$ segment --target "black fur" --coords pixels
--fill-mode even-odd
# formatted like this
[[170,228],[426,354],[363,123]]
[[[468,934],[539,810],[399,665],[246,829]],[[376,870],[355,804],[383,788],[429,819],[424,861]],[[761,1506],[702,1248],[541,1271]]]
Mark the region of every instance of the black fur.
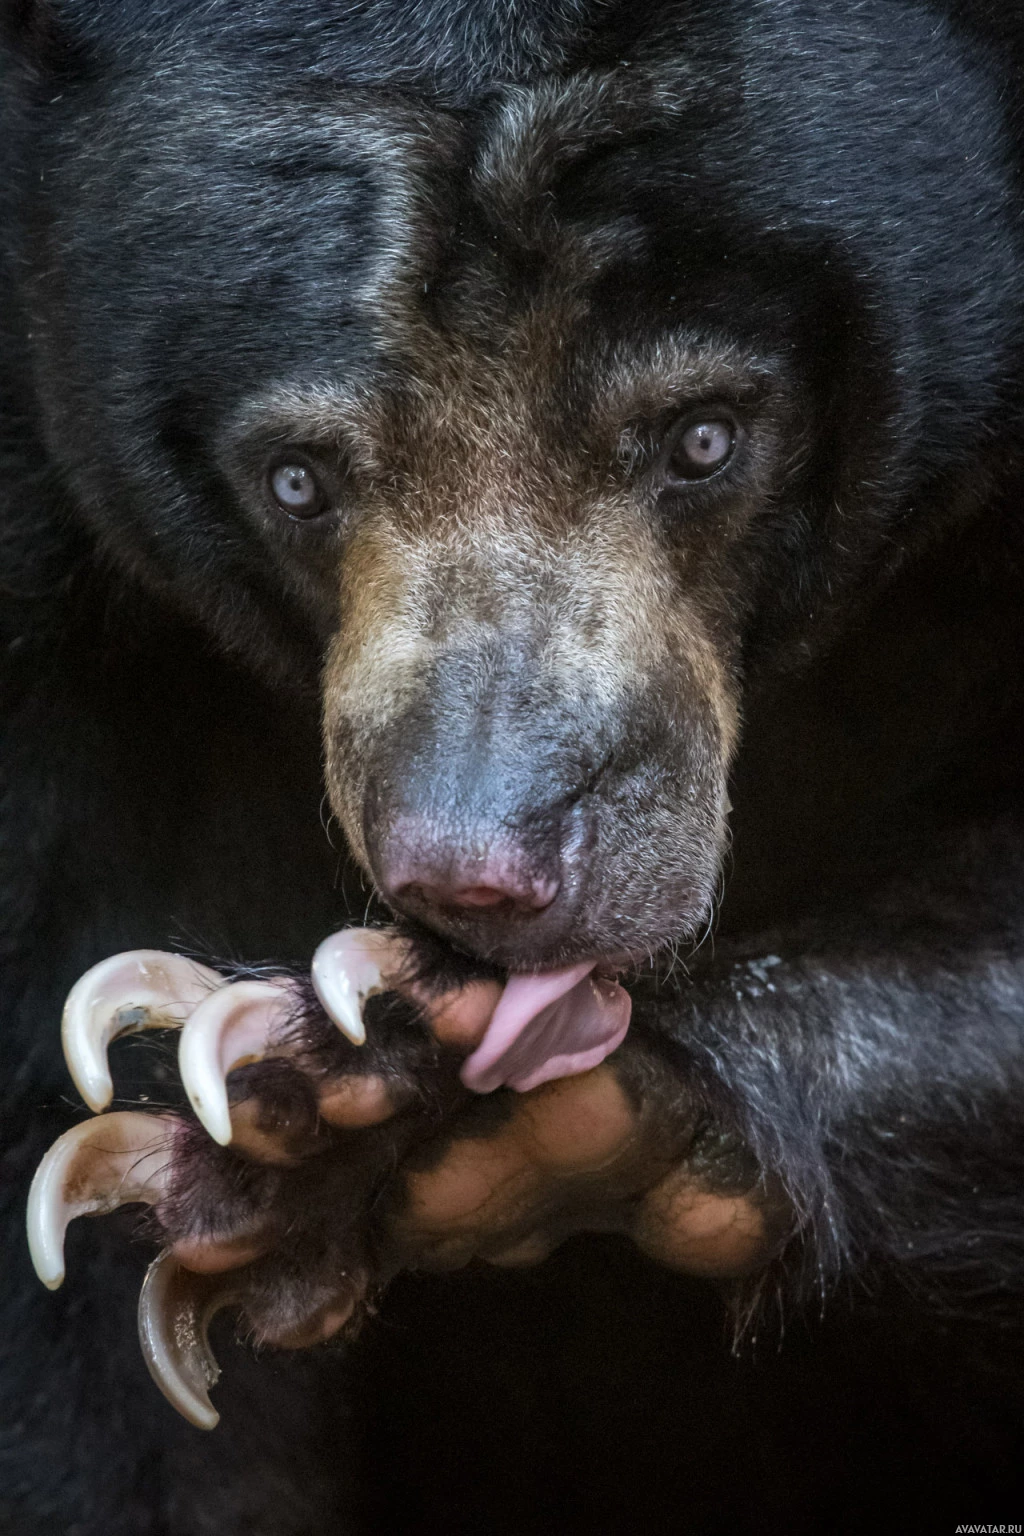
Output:
[[[0,918],[4,1269],[0,1351],[0,1530],[19,1536],[319,1535],[335,1531],[845,1531],[1019,1518],[1019,1344],[1012,1325],[1024,1284],[1024,967],[1021,954],[1022,356],[1021,146],[1024,27],[1012,0],[788,0],[636,5],[434,0],[356,6],[6,0],[0,70],[0,411],[0,691]],[[773,353],[791,392],[784,482],[766,499],[741,589],[744,737],[734,774],[733,851],[716,931],[671,979],[637,981],[635,1009],[726,1133],[738,1132],[795,1203],[793,1240],[741,1300],[748,1318],[779,1297],[789,1332],[782,1352],[730,1361],[719,1302],[600,1240],[573,1244],[535,1275],[402,1281],[352,1357],[250,1361],[223,1345],[222,1430],[202,1441],[157,1399],[136,1356],[131,1317],[143,1258],[126,1247],[123,1221],[79,1223],[69,1237],[69,1284],[53,1298],[31,1281],[21,1232],[25,1187],[40,1153],[73,1116],[56,1030],[62,996],[87,965],[122,948],[188,943],[301,967],[324,934],[365,914],[370,893],[322,827],[317,675],[332,617],[298,555],[255,530],[218,452],[238,403],[284,377],[360,379],[368,346],[344,298],[381,240],[372,122],[355,149],[316,126],[325,99],[383,89],[373,109],[414,125],[424,104],[448,114],[466,144],[489,131],[513,89],[586,67],[670,80],[678,126],[569,168],[558,190],[583,223],[607,207],[651,229],[652,271],[633,289],[613,271],[595,293],[595,324],[623,336],[672,318]],[[459,239],[493,242],[528,281],[531,232],[459,230]],[[438,196],[456,198],[467,150],[436,144]],[[134,1058],[132,1094],[166,1095],[166,1071],[154,1055]]]

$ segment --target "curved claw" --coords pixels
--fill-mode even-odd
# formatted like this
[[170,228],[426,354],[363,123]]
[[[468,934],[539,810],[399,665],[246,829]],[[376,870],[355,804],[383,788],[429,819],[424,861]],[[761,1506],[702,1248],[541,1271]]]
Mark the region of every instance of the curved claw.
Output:
[[63,1244],[67,1225],[78,1216],[109,1214],[125,1203],[155,1203],[163,1193],[167,1170],[168,1119],[136,1112],[120,1112],[83,1121],[60,1137],[49,1149],[36,1171],[29,1194],[27,1224],[30,1253],[38,1277],[50,1289],[58,1289],[64,1278]]
[[331,935],[320,944],[314,955],[311,970],[313,986],[325,1010],[345,1036],[357,1046],[365,1043],[366,1035],[362,1015],[362,1006],[366,998],[376,992],[387,990],[388,985],[383,978],[385,965],[391,974],[400,969],[405,957],[404,943],[389,930],[349,929]]
[[215,971],[181,956],[150,949],[117,954],[93,967],[82,976],[69,993],[62,1018],[62,1044],[65,1058],[75,1084],[87,1104],[98,1113],[111,1102],[113,1086],[107,1063],[107,1051],[114,1038],[148,1029],[180,1027],[189,1011],[223,981]]
[[293,993],[287,984],[245,980],[225,987],[205,999],[185,1023],[179,1042],[179,1073],[196,1115],[211,1137],[224,1147],[233,1140],[226,1077],[238,1066],[263,1059],[270,1047],[273,1025],[289,1012]]
[[144,1358],[153,1380],[173,1407],[197,1428],[214,1429],[220,1418],[210,1399],[209,1390],[219,1378],[220,1371],[209,1344],[208,1329],[214,1314],[238,1301],[238,1283],[228,1275],[200,1275],[183,1268],[168,1250],[159,1255],[148,1268],[140,1295],[138,1311],[139,1338]]

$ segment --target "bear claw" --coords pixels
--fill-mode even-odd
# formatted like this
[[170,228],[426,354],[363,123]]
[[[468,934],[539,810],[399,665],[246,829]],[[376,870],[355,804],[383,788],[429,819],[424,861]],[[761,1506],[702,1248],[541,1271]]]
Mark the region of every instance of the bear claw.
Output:
[[213,990],[223,985],[223,978],[212,969],[179,955],[153,950],[138,950],[115,955],[93,967],[80,978],[67,997],[62,1020],[62,1047],[69,1071],[84,1101],[96,1114],[106,1109],[113,1097],[113,1085],[107,1062],[108,1047],[120,1036],[150,1029],[181,1028],[187,1014]]
[[244,981],[225,986],[202,1001],[185,1023],[180,1036],[178,1059],[180,1077],[196,1116],[211,1137],[222,1147],[232,1142],[232,1128],[226,1078],[236,1068],[264,1060],[272,1046],[275,1025],[284,1023],[297,1005],[292,987],[265,981]]
[[166,1249],[149,1265],[140,1295],[138,1310],[139,1343],[150,1374],[163,1395],[191,1423],[201,1429],[214,1429],[220,1418],[208,1395],[221,1374],[209,1343],[208,1329],[214,1314],[241,1300],[238,1283],[229,1274],[203,1275],[187,1270]]
[[405,957],[405,945],[389,930],[349,929],[335,933],[321,943],[314,954],[311,970],[311,979],[318,998],[329,1016],[353,1044],[363,1044],[366,1038],[361,1006],[369,996],[386,989],[383,979],[383,968],[388,961],[387,969],[392,974],[401,970]]
[[[231,1140],[224,1076],[243,1062],[262,1059],[269,1045],[270,1012],[251,1008],[257,997],[240,996],[241,986],[260,987],[259,1002],[273,1002],[288,994],[285,985],[266,982],[234,983],[228,1004],[220,1002],[229,995],[224,976],[187,957],[156,950],[137,950],[115,955],[88,970],[71,989],[62,1018],[62,1047],[69,1071],[85,1103],[98,1114],[112,1102],[113,1085],[106,1056],[110,1046],[119,1036],[151,1029],[182,1029],[181,1062],[183,1081],[198,1116],[213,1138],[225,1146]],[[350,929],[332,935],[317,948],[311,971],[314,988],[329,1018],[353,1044],[362,1045],[367,1037],[361,1011],[367,998],[386,989],[384,966],[392,974],[401,969],[406,957],[403,942],[388,930]],[[230,1007],[230,1016],[221,1015],[221,1006]]]
[[38,1277],[50,1289],[58,1289],[64,1278],[63,1238],[70,1221],[81,1215],[105,1215],[128,1203],[155,1204],[165,1192],[169,1163],[169,1129],[166,1117],[136,1112],[119,1112],[86,1120],[66,1132],[49,1148],[34,1176],[28,1202],[27,1226],[31,1258]]

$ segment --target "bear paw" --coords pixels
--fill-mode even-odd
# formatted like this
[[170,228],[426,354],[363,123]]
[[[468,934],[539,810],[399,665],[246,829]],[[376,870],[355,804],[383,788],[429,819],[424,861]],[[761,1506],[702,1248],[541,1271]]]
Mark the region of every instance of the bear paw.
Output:
[[[256,1342],[287,1347],[312,1346],[356,1325],[381,1287],[402,1267],[453,1268],[477,1258],[499,1265],[534,1264],[574,1232],[624,1233],[654,1259],[694,1274],[737,1277],[763,1265],[788,1227],[788,1204],[733,1134],[714,1123],[663,1037],[636,1028],[604,1059],[623,1022],[611,983],[573,976],[424,982],[409,942],[393,930],[348,930],[324,942],[315,959],[312,979],[255,973],[231,980],[184,957],[147,951],[118,956],[94,968],[72,989],[63,1025],[65,1055],[84,1098],[100,1112],[113,1098],[106,1049],[121,1034],[156,1028],[178,1030],[178,1070],[190,1109],[99,1113],[59,1137],[36,1172],[29,1203],[30,1246],[39,1277],[52,1288],[62,1283],[64,1234],[71,1219],[142,1202],[162,1251],[150,1267],[139,1302],[140,1340],[152,1376],[173,1405],[201,1428],[218,1422],[208,1391],[218,1375],[206,1331],[219,1308],[237,1308]],[[600,1063],[514,1091],[474,1092],[491,1059],[503,1054],[506,1072],[535,1078],[539,1056],[520,1022],[541,1018],[560,1060],[568,1038],[578,1067],[597,1037]]]
[[[37,1170],[29,1199],[28,1226],[33,1262],[42,1282],[54,1289],[64,1280],[63,1239],[70,1220],[141,1202],[149,1207],[148,1226],[164,1247],[147,1275],[140,1302],[140,1337],[149,1368],[166,1396],[193,1422],[208,1428],[218,1420],[207,1391],[217,1374],[207,1340],[207,1324],[221,1306],[240,1307],[257,1342],[300,1348],[325,1340],[356,1319],[389,1269],[373,1216],[399,1159],[436,1130],[455,1100],[469,1096],[458,1077],[461,1056],[439,1045],[410,1006],[390,989],[408,961],[405,942],[390,930],[348,930],[324,942],[314,961],[312,983],[284,975],[230,980],[185,957],[149,950],[119,955],[96,966],[75,984],[61,1025],[65,1055],[75,1083],[92,1109],[102,1112],[113,1096],[106,1051],[116,1037],[149,1029],[179,1030],[178,1069],[194,1115],[132,1111],[98,1114],[67,1131],[51,1148]],[[363,1010],[378,995],[371,1040],[367,1045]]]

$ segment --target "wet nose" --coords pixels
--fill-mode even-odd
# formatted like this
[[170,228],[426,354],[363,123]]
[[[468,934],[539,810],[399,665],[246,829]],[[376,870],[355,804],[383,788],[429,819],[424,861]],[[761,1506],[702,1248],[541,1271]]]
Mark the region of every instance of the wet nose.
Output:
[[555,901],[562,883],[557,850],[529,851],[515,838],[506,835],[491,839],[483,848],[480,839],[457,840],[436,836],[436,830],[416,818],[402,817],[387,840],[378,860],[380,882],[386,896],[402,907],[454,912],[525,915],[542,912]]

